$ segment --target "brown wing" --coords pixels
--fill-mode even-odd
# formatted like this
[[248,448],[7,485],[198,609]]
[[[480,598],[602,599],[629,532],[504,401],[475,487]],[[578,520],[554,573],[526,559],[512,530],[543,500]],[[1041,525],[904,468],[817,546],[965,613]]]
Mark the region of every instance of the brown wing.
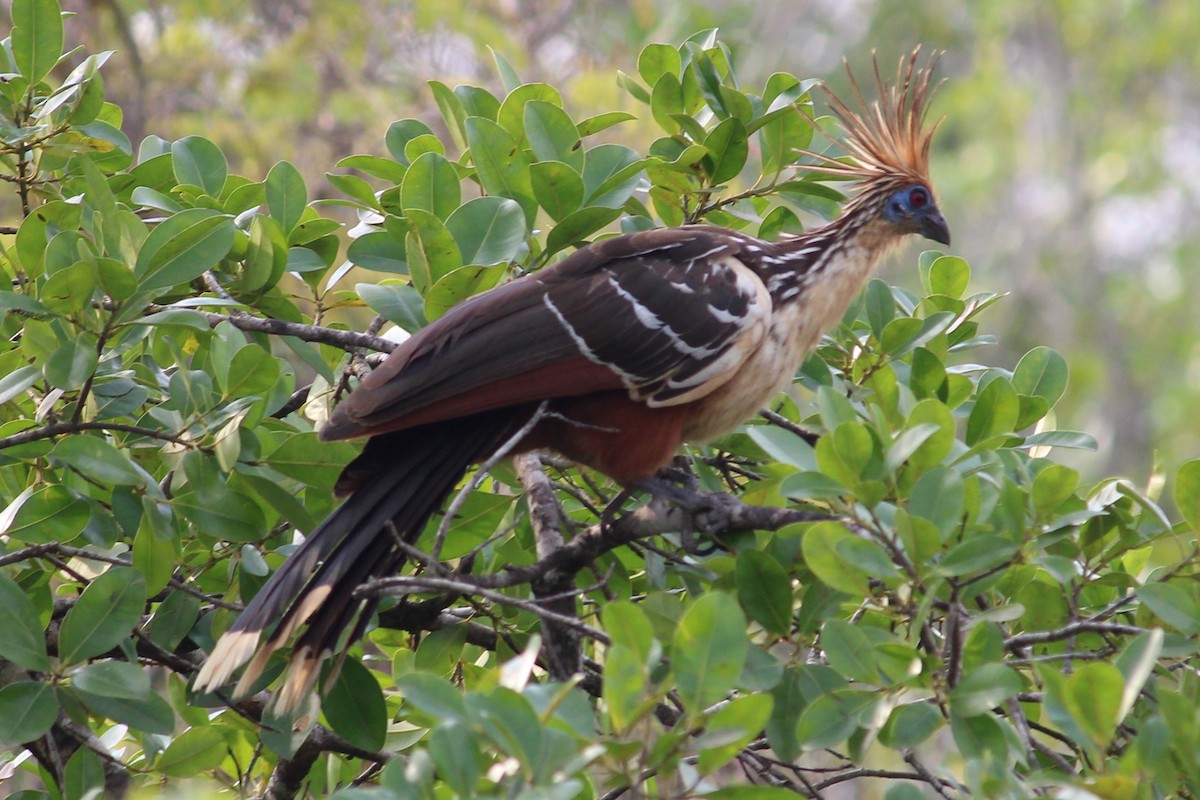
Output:
[[335,439],[385,432],[516,404],[622,389],[648,405],[669,405],[700,397],[724,381],[747,351],[757,347],[772,309],[762,281],[736,257],[745,240],[720,229],[697,227],[649,231],[609,239],[584,248],[552,267],[521,278],[462,303],[400,346],[335,410],[321,437]]

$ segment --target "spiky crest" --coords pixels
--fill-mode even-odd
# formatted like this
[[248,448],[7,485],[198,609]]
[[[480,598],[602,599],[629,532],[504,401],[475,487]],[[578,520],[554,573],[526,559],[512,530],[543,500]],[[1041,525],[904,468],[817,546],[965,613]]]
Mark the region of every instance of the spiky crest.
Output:
[[882,79],[877,60],[873,54],[874,73],[878,91],[878,100],[868,103],[848,62],[844,62],[858,111],[823,86],[833,111],[848,136],[841,144],[850,157],[850,163],[823,154],[805,151],[821,163],[809,167],[814,171],[865,182],[898,178],[929,184],[929,153],[932,139],[941,121],[925,127],[926,110],[938,86],[930,81],[940,53],[933,53],[924,68],[917,69],[921,49],[919,45],[909,56],[900,59],[895,83],[889,85]]

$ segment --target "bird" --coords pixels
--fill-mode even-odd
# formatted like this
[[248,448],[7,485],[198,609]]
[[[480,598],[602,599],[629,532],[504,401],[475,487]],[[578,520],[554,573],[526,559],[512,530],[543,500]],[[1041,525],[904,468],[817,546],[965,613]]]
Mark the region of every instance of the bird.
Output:
[[843,157],[809,152],[811,171],[857,183],[837,218],[821,226],[771,242],[707,223],[652,229],[603,239],[582,247],[563,259],[464,301],[402,343],[337,406],[318,435],[328,441],[368,437],[361,453],[345,467],[334,490],[346,499],[296,549],[258,592],[216,644],[194,680],[195,689],[214,692],[249,662],[234,690],[235,698],[255,687],[272,655],[296,635],[286,677],[273,702],[283,712],[310,697],[323,661],[361,635],[375,606],[355,593],[365,582],[394,573],[405,560],[396,536],[413,543],[471,467],[507,446],[512,453],[549,449],[628,486],[647,485],[687,441],[706,441],[736,429],[792,381],[796,368],[846,310],[885,255],[912,234],[949,246],[951,233],[935,197],[929,173],[930,147],[938,123],[926,124],[937,54],[919,67],[919,48],[901,59],[894,81],[885,82],[875,61],[876,100],[868,103],[848,65],[853,107],[826,88],[829,104],[844,131]]

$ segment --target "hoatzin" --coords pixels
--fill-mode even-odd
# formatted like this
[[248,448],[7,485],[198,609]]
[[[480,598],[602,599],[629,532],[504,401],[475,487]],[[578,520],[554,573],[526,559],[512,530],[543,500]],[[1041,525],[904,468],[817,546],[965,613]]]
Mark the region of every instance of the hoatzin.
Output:
[[286,710],[308,695],[322,660],[338,647],[350,625],[358,636],[373,606],[354,595],[362,583],[394,572],[404,560],[394,537],[416,538],[472,464],[486,459],[540,414],[514,450],[550,449],[628,485],[653,476],[687,440],[706,440],[731,431],[793,380],[794,371],[825,330],[837,322],[885,252],[911,233],[948,245],[950,235],[931,188],[927,162],[934,126],[924,125],[933,64],[918,70],[916,52],[901,61],[895,85],[886,85],[875,72],[880,98],[868,106],[851,75],[857,111],[830,93],[830,105],[846,131],[847,160],[818,156],[813,170],[858,181],[857,190],[834,222],[773,243],[708,224],[651,230],[598,241],[549,266],[465,301],[403,343],[342,402],[319,433],[325,441],[370,436],[362,453],[345,468],[336,488],[346,499],[280,567],[221,638],[196,679],[196,687],[211,690],[224,684],[241,664],[251,661],[235,691],[242,694],[260,677],[270,655],[306,624],[294,647],[289,675],[275,703]]

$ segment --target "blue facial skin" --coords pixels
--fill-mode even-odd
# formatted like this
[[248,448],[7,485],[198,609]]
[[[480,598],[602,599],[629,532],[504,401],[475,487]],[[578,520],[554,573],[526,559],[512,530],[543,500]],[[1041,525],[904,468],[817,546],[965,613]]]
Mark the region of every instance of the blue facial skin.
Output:
[[889,198],[884,213],[885,217],[906,231],[914,233],[945,245],[950,245],[950,235],[947,223],[934,202],[931,194],[925,186],[915,185],[897,191]]

